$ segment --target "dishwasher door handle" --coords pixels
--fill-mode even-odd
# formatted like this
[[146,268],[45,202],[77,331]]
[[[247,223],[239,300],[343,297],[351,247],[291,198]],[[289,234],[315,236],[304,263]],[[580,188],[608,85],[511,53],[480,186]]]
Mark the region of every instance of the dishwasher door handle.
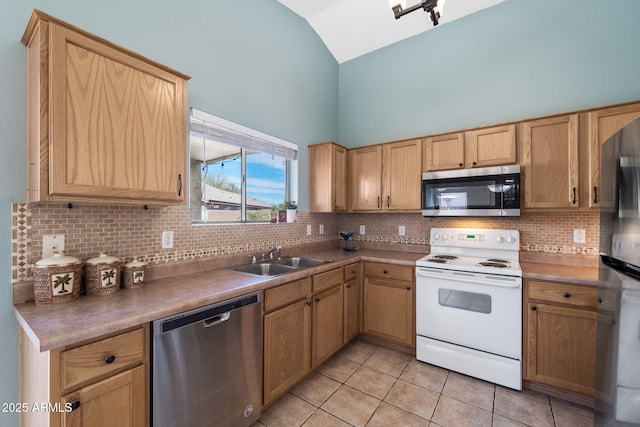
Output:
[[202,322],[204,327],[207,328],[217,325],[226,321],[229,320],[230,316],[231,316],[231,312],[229,311],[205,320]]

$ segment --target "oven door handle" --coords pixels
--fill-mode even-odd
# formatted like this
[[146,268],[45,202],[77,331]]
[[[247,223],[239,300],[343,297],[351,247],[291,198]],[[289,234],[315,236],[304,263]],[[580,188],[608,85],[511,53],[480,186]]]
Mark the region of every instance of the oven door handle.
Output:
[[463,282],[473,283],[511,289],[520,289],[522,285],[522,281],[520,277],[502,276],[490,276],[483,274],[479,274],[446,270],[425,270],[417,267],[416,272],[416,277],[431,278]]

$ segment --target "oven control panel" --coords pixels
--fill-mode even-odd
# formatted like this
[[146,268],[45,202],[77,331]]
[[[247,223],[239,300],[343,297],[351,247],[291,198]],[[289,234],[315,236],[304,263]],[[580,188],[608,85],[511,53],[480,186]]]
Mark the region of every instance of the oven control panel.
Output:
[[518,250],[520,242],[519,230],[485,229],[471,229],[449,228],[431,228],[430,245],[435,246],[464,247],[474,248],[499,249]]

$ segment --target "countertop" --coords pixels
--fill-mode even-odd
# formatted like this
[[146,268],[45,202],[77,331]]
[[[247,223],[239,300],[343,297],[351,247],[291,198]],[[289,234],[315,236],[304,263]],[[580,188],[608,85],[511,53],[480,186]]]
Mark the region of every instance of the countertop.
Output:
[[305,269],[278,277],[268,278],[217,268],[210,271],[205,271],[149,281],[144,287],[136,289],[122,289],[113,294],[105,296],[83,296],[70,303],[56,305],[40,306],[30,303],[14,305],[14,313],[22,328],[41,352],[79,343],[172,315],[271,287],[334,268],[338,268],[350,263],[360,261],[373,261],[413,266],[425,254],[362,249],[356,252],[346,252],[339,248],[304,254],[308,257],[333,260],[332,263]]
[[[305,269],[278,277],[268,278],[213,267],[211,270],[179,275],[150,281],[141,289],[122,289],[108,296],[83,296],[70,303],[57,305],[39,306],[34,303],[16,304],[13,309],[18,322],[39,350],[46,351],[86,341],[172,315],[218,302],[238,296],[262,290],[304,277],[359,261],[371,261],[414,266],[416,260],[426,255],[419,253],[365,249],[354,252],[347,252],[338,248],[304,254],[308,257],[333,260],[332,263]],[[522,262],[523,277],[593,285],[597,284],[597,268]]]

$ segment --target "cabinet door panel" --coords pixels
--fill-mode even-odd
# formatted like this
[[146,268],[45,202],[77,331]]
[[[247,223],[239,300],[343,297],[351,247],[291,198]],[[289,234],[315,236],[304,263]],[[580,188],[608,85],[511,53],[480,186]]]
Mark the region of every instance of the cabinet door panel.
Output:
[[348,201],[347,197],[348,191],[348,173],[347,151],[344,147],[334,146],[334,169],[331,184],[333,191],[333,211],[343,211],[347,210],[347,205]]
[[360,292],[360,287],[356,278],[355,278],[345,282],[344,303],[344,343],[346,343],[356,336],[359,332],[359,316],[360,312],[359,308]]
[[79,402],[79,406],[75,410],[61,414],[63,426],[75,427],[88,426],[103,427],[120,426],[142,426],[147,424],[146,407],[144,403],[146,399],[145,369],[143,365],[132,369],[76,391],[62,397],[61,402],[63,406],[75,402]]
[[184,167],[186,151],[184,141],[186,84],[183,80],[170,73],[152,66],[111,47],[57,25],[51,25],[51,98],[50,173],[49,194],[53,196],[83,196],[100,199],[119,199],[182,202],[184,198]]
[[524,178],[524,204],[526,208],[578,208],[578,115],[571,115],[526,122],[522,123]]
[[384,145],[384,152],[383,173],[384,177],[384,209],[389,210],[419,210],[421,202],[421,144],[420,140],[414,140]]
[[465,156],[465,144],[464,133],[462,132],[425,138],[423,144],[423,171],[425,172],[441,170],[458,169],[464,168]]
[[343,287],[340,285],[313,296],[313,309],[312,334],[313,338],[312,349],[312,368],[316,367],[343,346],[344,338],[344,330],[343,313],[344,309],[343,300]]
[[414,305],[413,292],[411,283],[366,277],[364,284],[364,332],[407,345],[413,345],[415,337],[413,309]]
[[594,394],[595,374],[596,323],[597,313],[592,311],[530,303],[528,309],[528,345],[527,378],[536,381],[591,396]]
[[311,308],[307,300],[303,300],[278,310],[264,316],[264,405],[268,404],[284,393],[294,384],[310,371],[311,327]]
[[508,125],[499,127],[485,128],[467,132],[465,136],[465,149],[466,159],[465,163],[467,168],[483,167],[516,163],[516,134],[515,125]]
[[382,183],[382,150],[381,146],[374,146],[372,147],[360,148],[351,151],[351,185],[352,189],[351,196],[351,207],[353,211],[364,210],[380,210],[382,207],[381,199]]

